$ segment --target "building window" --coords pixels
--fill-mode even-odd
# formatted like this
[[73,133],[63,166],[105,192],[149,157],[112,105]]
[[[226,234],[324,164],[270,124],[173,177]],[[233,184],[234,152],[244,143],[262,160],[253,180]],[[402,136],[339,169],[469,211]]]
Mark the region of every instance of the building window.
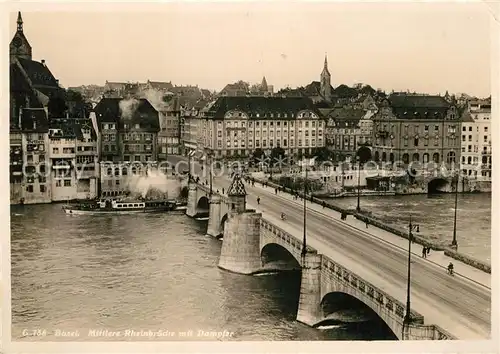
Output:
[[418,147],[419,141],[418,137],[417,139],[416,137],[414,140],[414,146],[417,147]]
[[26,191],[30,193],[33,193],[33,185],[29,185],[26,187]]
[[45,193],[46,191],[46,186],[45,185],[41,185],[39,186],[40,190],[41,193]]
[[70,187],[71,185],[71,180],[64,180],[64,186],[66,187]]

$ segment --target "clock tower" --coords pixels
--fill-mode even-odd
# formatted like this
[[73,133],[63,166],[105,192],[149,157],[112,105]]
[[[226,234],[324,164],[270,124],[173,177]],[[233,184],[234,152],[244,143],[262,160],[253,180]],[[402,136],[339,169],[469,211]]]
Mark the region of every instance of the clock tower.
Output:
[[21,16],[21,12],[18,12],[17,25],[17,30],[10,44],[10,60],[11,62],[17,57],[29,60],[32,60],[32,49],[30,45],[23,32],[23,21]]

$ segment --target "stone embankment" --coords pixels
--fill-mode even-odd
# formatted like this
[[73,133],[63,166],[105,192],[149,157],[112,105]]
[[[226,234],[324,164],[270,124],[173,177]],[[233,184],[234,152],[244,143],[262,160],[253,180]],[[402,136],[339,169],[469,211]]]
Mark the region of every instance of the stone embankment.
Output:
[[[328,208],[347,215],[352,215],[356,218],[364,222],[403,238],[408,239],[408,231],[388,225],[381,220],[372,216],[371,213],[362,211],[357,213],[355,209],[345,209],[316,197],[311,195],[307,195],[306,198],[312,202],[322,205]],[[425,247],[429,247],[433,250],[440,251],[444,251],[445,255],[458,260],[462,262],[487,273],[491,274],[491,265],[464,254],[456,251],[448,246],[429,236],[419,235],[413,234],[413,241]],[[262,179],[253,177],[248,177],[253,181],[267,186],[273,188],[277,188],[282,191],[292,194],[295,192],[288,188],[277,184],[271,181],[266,181]],[[303,191],[297,193],[300,198],[304,197]]]

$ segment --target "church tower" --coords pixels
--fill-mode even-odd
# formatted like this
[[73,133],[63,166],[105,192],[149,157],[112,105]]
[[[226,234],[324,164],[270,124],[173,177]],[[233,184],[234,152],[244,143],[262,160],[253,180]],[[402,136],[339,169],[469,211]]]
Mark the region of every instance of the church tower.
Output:
[[328,102],[331,98],[331,76],[328,69],[328,65],[326,53],[325,56],[324,67],[320,77],[320,93]]
[[265,76],[264,76],[262,80],[261,87],[260,86],[261,91],[266,92],[268,91],[268,87],[267,82]]
[[25,59],[32,60],[32,49],[28,41],[24,35],[23,30],[23,21],[21,16],[21,12],[18,12],[17,25],[17,30],[10,44],[10,60],[13,61],[16,57]]

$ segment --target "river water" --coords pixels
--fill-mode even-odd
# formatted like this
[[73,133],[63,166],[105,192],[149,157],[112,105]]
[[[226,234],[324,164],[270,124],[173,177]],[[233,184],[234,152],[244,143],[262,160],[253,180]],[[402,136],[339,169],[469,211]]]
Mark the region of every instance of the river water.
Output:
[[[80,341],[132,340],[350,340],[390,339],[392,335],[378,323],[373,321],[346,327],[331,328],[326,330],[314,329],[295,321],[299,298],[300,274],[288,273],[254,277],[230,273],[216,268],[222,242],[205,236],[206,222],[196,221],[184,215],[147,214],[119,216],[78,216],[64,215],[59,204],[47,205],[30,205],[11,208],[12,312],[12,340],[49,341],[67,340]],[[165,337],[111,337],[94,331],[111,331],[160,332]],[[199,331],[233,332],[232,336],[220,338],[201,335]],[[78,337],[67,338],[56,335],[76,331]]]
[[[453,237],[454,210],[455,194],[445,193],[447,194],[423,195],[391,196],[378,197],[374,196],[361,197],[360,207],[365,210],[371,211],[374,215],[390,225],[406,229],[411,215],[413,221],[419,225],[421,234],[449,245]],[[459,247],[458,251],[469,255],[480,260],[491,263],[491,193],[478,193],[476,194],[458,194],[456,235]],[[326,199],[331,203],[350,208],[356,208],[357,197]]]

